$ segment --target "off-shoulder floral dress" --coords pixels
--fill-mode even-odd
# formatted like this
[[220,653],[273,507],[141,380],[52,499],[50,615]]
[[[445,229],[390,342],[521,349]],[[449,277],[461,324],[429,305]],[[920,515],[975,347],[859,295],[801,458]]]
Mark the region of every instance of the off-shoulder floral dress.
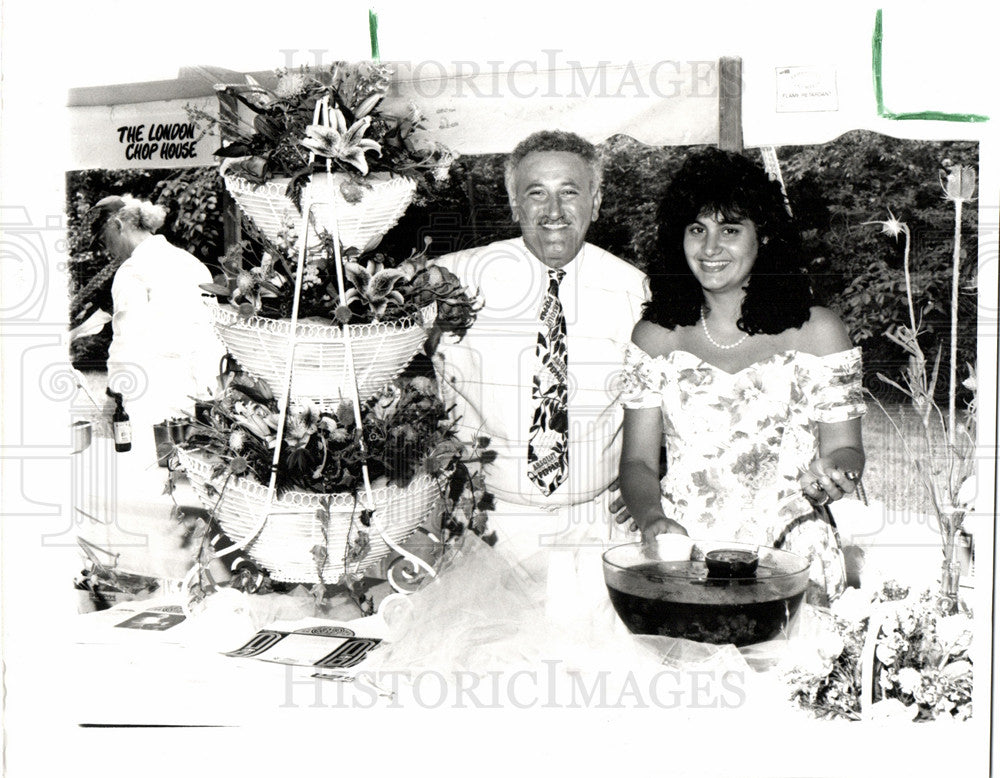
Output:
[[681,349],[655,359],[631,344],[627,349],[623,374],[625,408],[661,407],[669,467],[660,487],[665,514],[683,525],[692,537],[723,539],[784,548],[811,559],[809,600],[821,604],[838,595],[845,586],[844,556],[829,510],[815,509],[802,493],[797,477],[817,455],[817,422],[839,422],[860,417],[865,412],[861,384],[861,351],[857,348],[821,357],[790,349],[731,374]]

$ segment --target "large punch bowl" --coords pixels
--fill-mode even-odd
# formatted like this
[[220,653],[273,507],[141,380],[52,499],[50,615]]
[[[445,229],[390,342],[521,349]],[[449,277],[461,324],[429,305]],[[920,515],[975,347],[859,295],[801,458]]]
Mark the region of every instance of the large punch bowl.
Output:
[[804,557],[782,550],[727,541],[693,540],[683,535],[665,534],[651,544],[631,543],[609,549],[603,556],[604,577],[614,609],[632,633],[661,635],[717,644],[748,645],[776,638],[795,615],[802,603],[808,582],[809,563]]

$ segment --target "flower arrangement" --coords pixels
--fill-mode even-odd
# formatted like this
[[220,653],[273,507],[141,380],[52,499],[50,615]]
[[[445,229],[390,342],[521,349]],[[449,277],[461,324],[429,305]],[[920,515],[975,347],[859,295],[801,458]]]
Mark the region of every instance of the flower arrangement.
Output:
[[[403,321],[429,305],[436,304],[435,329],[440,332],[449,332],[461,338],[472,324],[483,302],[477,296],[471,296],[452,272],[435,264],[426,254],[431,243],[427,238],[423,249],[398,262],[381,253],[362,254],[356,248],[343,251],[345,298],[341,301],[332,250],[310,251],[304,269],[299,304],[299,319],[323,320],[333,324],[351,324]],[[221,261],[223,273],[201,288],[220,297],[237,308],[241,317],[287,318],[291,312],[295,288],[296,250],[290,237],[260,252],[259,260],[249,240],[236,244]]]
[[[373,487],[392,485],[404,488],[420,476],[432,476],[438,492],[433,512],[422,519],[436,528],[439,555],[454,540],[469,530],[491,544],[494,539],[486,523],[495,498],[485,488],[483,468],[496,458],[488,438],[481,437],[467,444],[458,439],[449,409],[441,401],[435,379],[418,375],[400,378],[362,403],[360,429],[350,401],[331,411],[300,403],[291,403],[286,410],[276,475],[276,495],[291,491],[321,495],[314,517],[326,542],[310,549],[320,581],[312,589],[320,608],[333,587],[343,586],[364,613],[370,613],[373,605],[360,570],[371,546],[373,510],[363,507],[364,467]],[[224,376],[225,389],[210,401],[201,403],[181,447],[211,462],[211,476],[204,488],[212,495],[211,525],[233,479],[245,479],[263,486],[269,481],[281,416],[277,399],[265,382],[238,371]],[[324,579],[323,570],[335,549],[327,541],[336,524],[329,502],[332,495],[356,495],[343,555],[343,572],[337,580]],[[231,585],[250,591],[267,592],[275,586],[258,564],[248,565]],[[206,588],[202,578],[212,557],[207,531],[200,538],[198,587]],[[172,494],[177,473],[171,471],[166,490]],[[218,490],[211,484],[222,481]]]
[[[315,406],[291,403],[287,410],[283,430],[277,480],[277,492],[292,489],[326,494],[354,492],[362,486],[362,464],[367,463],[371,480],[404,486],[420,472],[438,476],[452,471],[457,463],[492,462],[490,452],[481,450],[472,458],[466,456],[466,447],[459,442],[434,379],[419,375],[401,378],[361,404],[362,426],[357,428],[353,409],[347,400],[335,410],[323,410]],[[215,462],[214,474],[250,478],[262,484],[268,483],[280,416],[277,400],[265,382],[239,373],[230,379],[226,391],[201,407],[204,421],[192,420],[185,446],[208,454]]]
[[[339,234],[344,246],[335,246],[328,217],[311,214],[308,225],[300,214],[302,193],[313,173],[330,170],[348,174],[334,181],[344,202],[337,219],[342,229],[350,217],[343,210],[363,202],[367,191],[382,184],[369,180],[378,173],[409,177],[425,184],[446,176],[454,155],[438,143],[417,147],[413,134],[422,127],[423,116],[411,105],[403,117],[386,111],[383,101],[391,85],[391,69],[378,63],[337,63],[325,69],[278,70],[276,86],[271,90],[248,76],[248,84],[218,86],[219,91],[249,111],[253,118],[245,120],[246,111],[223,110],[218,118],[192,107],[191,116],[223,134],[224,142],[216,154],[225,160],[224,172],[260,184],[280,175],[291,179],[280,198],[296,205],[266,207],[264,214],[240,205],[250,237],[233,245],[221,262],[222,273],[202,288],[236,307],[241,317],[289,318],[298,292],[299,320],[320,319],[329,324],[395,323],[410,319],[432,303],[436,305],[435,333],[450,332],[461,337],[472,323],[481,304],[467,293],[454,275],[427,259],[428,244],[401,261],[379,253],[369,253],[405,207],[412,190],[398,192],[404,199],[385,213],[381,228],[349,227],[349,237]],[[295,289],[300,258],[304,260],[301,289]],[[299,233],[309,228],[308,246],[302,246]]]
[[[398,220],[421,183],[426,187],[446,176],[453,155],[438,144],[416,145],[422,117],[414,106],[395,116],[382,104],[391,84],[391,70],[376,63],[336,64],[325,71],[280,71],[273,90],[249,78],[246,85],[220,87],[222,112],[219,118],[190,110],[223,134],[221,174],[241,210],[249,239],[235,243],[222,261],[222,273],[201,288],[220,297],[236,311],[215,310],[217,333],[248,373],[225,377],[226,389],[206,406],[179,455],[206,506],[223,529],[279,581],[314,581],[321,598],[327,585],[344,585],[366,613],[372,607],[361,586],[361,570],[385,558],[390,548],[409,563],[432,570],[397,544],[419,526],[439,528],[441,545],[469,530],[486,537],[486,513],[493,506],[480,471],[493,458],[485,438],[463,445],[432,377],[402,373],[422,345],[429,354],[443,331],[463,336],[482,304],[464,289],[457,277],[427,258],[428,243],[401,261],[374,252],[386,231]],[[243,526],[249,514],[259,515],[257,528]],[[291,320],[288,330],[265,319]]]
[[920,457],[912,449],[912,444],[877,398],[872,397],[893,425],[929,495],[937,515],[944,555],[940,606],[952,614],[958,609],[957,596],[960,567],[956,557],[959,536],[966,513],[972,509],[976,490],[975,468],[977,431],[975,398],[977,386],[975,365],[967,365],[967,376],[961,385],[972,392],[972,398],[963,411],[957,408],[957,354],[962,204],[974,198],[976,183],[975,169],[944,160],[941,184],[945,197],[952,202],[955,210],[955,230],[953,243],[950,348],[947,409],[942,409],[936,400],[942,347],[939,347],[931,364],[919,341],[925,332],[921,315],[917,313],[911,274],[911,236],[909,228],[890,212],[887,220],[868,223],[881,225],[883,233],[896,238],[902,233],[905,239],[903,262],[909,325],[901,325],[886,333],[888,338],[904,349],[909,358],[900,382],[878,373],[880,379],[905,394],[920,417],[925,455]]
[[790,688],[790,699],[798,706],[809,711],[818,718],[861,720],[862,677],[861,666],[862,649],[867,629],[867,621],[852,621],[835,616],[831,613],[817,609],[813,612],[822,620],[818,633],[809,644],[803,643],[783,667],[783,675]]
[[[790,684],[792,701],[820,717],[859,720],[865,715],[903,718],[916,721],[943,718],[965,720],[972,716],[973,667],[969,655],[972,637],[972,617],[967,611],[944,616],[939,610],[936,597],[929,589],[918,594],[889,581],[866,603],[860,591],[852,590],[836,603],[833,612],[819,611],[821,623],[814,640],[786,666],[786,678]],[[870,674],[864,669],[869,662]]]
[[[272,90],[248,76],[246,84],[216,86],[220,93],[249,111],[250,119],[230,110],[217,117],[193,107],[187,108],[191,118],[222,134],[224,142],[215,155],[231,161],[226,170],[260,184],[280,175],[297,182],[312,172],[326,169],[325,161],[329,158],[334,168],[351,174],[355,196],[369,172],[387,172],[414,178],[426,185],[446,177],[454,155],[440,144],[417,145],[414,132],[423,128],[424,116],[411,104],[401,116],[390,112],[381,104],[391,85],[392,69],[377,62],[346,63],[338,62],[325,69],[277,70],[277,83]],[[330,103],[331,126],[314,125],[315,107],[325,99]],[[311,153],[316,159],[310,164]]]

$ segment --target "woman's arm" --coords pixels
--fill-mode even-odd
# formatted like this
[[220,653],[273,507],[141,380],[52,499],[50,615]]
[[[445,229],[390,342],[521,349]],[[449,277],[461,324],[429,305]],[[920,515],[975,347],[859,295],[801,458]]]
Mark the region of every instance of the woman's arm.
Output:
[[[800,482],[807,497],[816,504],[825,504],[854,491],[856,483],[864,470],[865,456],[862,442],[861,419],[857,418],[835,423],[817,422],[818,456],[810,465],[808,471],[800,476]],[[803,344],[809,344],[805,350],[818,356],[825,356],[850,349],[852,345],[846,329],[840,319],[830,310],[819,307],[813,307],[809,321],[802,327]]]
[[[619,473],[619,486],[627,511],[614,519],[619,523],[630,522],[629,526],[632,531],[642,530],[643,540],[652,540],[658,533],[669,532],[688,534],[680,524],[667,518],[662,509],[659,477],[660,455],[663,443],[662,409],[658,406],[643,408],[626,408],[624,413],[623,442]],[[668,353],[671,346],[671,332],[649,321],[640,320],[633,329],[632,342],[647,354],[657,356]]]
[[640,529],[644,540],[651,540],[660,533],[669,532],[687,534],[685,529],[677,522],[667,518],[662,508],[659,475],[660,450],[662,445],[662,420],[660,408],[625,409],[623,433],[623,445],[619,472],[620,490],[629,514],[618,521],[631,520],[630,528],[634,531]]

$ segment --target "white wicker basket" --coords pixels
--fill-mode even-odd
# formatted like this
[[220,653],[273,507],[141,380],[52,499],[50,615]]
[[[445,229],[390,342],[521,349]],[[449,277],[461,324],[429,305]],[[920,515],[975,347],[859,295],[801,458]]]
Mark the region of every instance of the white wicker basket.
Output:
[[[383,236],[400,218],[413,198],[416,184],[412,179],[398,176],[384,177],[372,174],[363,179],[363,195],[358,203],[351,203],[344,199],[340,185],[350,179],[347,173],[314,173],[303,189],[301,203],[312,202],[316,225],[309,230],[314,234],[316,228],[332,232],[334,209],[329,205],[332,195],[336,207],[337,223],[342,246],[364,250]],[[301,216],[293,203],[285,194],[290,179],[279,178],[258,185],[238,176],[223,174],[225,185],[243,211],[270,240],[277,242],[279,232],[291,225],[301,238]],[[310,248],[319,247],[318,236],[308,242]]]
[[[415,316],[399,322],[349,325],[351,343],[359,398],[370,397],[399,375],[426,341],[426,328],[432,324],[436,315],[436,306],[432,304]],[[354,395],[347,368],[344,336],[340,326],[303,322],[298,322],[295,333],[296,341],[290,395],[293,400],[313,402],[327,409]],[[266,381],[275,393],[283,386],[291,332],[291,320],[254,317],[241,320],[235,309],[208,300],[216,331],[230,352],[248,373]]]
[[[224,478],[211,479],[213,466],[198,453],[178,448],[178,458],[205,509],[215,510],[217,521],[231,540],[240,544],[252,533],[268,510],[272,511],[257,537],[244,552],[267,571],[273,580],[288,582],[320,582],[312,549],[318,545],[326,547],[328,556],[322,574],[324,583],[335,583],[344,571],[344,557],[353,515],[355,532],[365,529],[370,541],[368,552],[361,560],[349,563],[350,571],[363,570],[381,561],[390,554],[390,548],[373,525],[366,529],[358,521],[364,501],[352,494],[327,495],[297,491],[286,492],[267,506],[267,487],[246,478],[231,479],[223,489]],[[406,488],[390,486],[372,490],[377,524],[395,544],[401,543],[430,517],[440,495],[439,484],[434,477],[425,474],[414,478]],[[330,520],[325,541],[317,512],[321,499],[330,499]]]

